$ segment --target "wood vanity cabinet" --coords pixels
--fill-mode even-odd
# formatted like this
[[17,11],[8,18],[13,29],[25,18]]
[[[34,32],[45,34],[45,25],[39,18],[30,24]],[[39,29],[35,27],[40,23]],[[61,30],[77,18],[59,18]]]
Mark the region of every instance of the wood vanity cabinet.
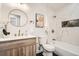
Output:
[[27,38],[29,39],[26,38],[24,39],[19,39],[21,40],[17,39],[19,40],[14,40],[2,42],[0,42],[0,56],[35,56],[36,54],[36,38]]

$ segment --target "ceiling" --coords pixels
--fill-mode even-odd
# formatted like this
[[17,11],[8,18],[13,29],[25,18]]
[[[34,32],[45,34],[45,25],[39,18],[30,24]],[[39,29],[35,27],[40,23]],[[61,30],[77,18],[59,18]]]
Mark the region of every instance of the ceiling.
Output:
[[71,4],[72,3],[29,3],[27,4],[35,7],[36,6],[43,6],[52,10],[56,12],[58,11]]
[[64,7],[68,7],[66,6],[70,5],[70,3],[53,3],[49,4],[46,4],[48,8],[49,8],[54,11],[58,11],[64,8]]

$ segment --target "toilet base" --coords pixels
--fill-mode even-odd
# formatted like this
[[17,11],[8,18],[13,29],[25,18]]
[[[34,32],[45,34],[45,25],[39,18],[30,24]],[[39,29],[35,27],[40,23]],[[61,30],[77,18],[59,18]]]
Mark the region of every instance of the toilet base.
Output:
[[42,55],[47,56],[53,56],[53,52],[50,52],[46,51],[42,53],[44,54]]

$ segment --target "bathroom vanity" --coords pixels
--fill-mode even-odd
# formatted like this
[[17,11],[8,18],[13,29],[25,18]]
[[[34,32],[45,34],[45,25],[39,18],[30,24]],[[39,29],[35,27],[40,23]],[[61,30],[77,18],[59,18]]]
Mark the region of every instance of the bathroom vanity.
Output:
[[34,36],[27,36],[25,37],[20,37],[10,38],[0,39],[0,56],[35,56],[36,54],[36,37]]

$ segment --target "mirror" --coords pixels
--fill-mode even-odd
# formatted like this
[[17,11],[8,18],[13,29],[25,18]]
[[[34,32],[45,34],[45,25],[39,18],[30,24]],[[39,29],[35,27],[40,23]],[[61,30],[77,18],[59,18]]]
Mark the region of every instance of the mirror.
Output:
[[26,13],[21,10],[17,9],[14,9],[10,11],[9,16],[10,23],[14,26],[21,27],[25,25],[26,25],[28,18],[26,14],[24,14]]

